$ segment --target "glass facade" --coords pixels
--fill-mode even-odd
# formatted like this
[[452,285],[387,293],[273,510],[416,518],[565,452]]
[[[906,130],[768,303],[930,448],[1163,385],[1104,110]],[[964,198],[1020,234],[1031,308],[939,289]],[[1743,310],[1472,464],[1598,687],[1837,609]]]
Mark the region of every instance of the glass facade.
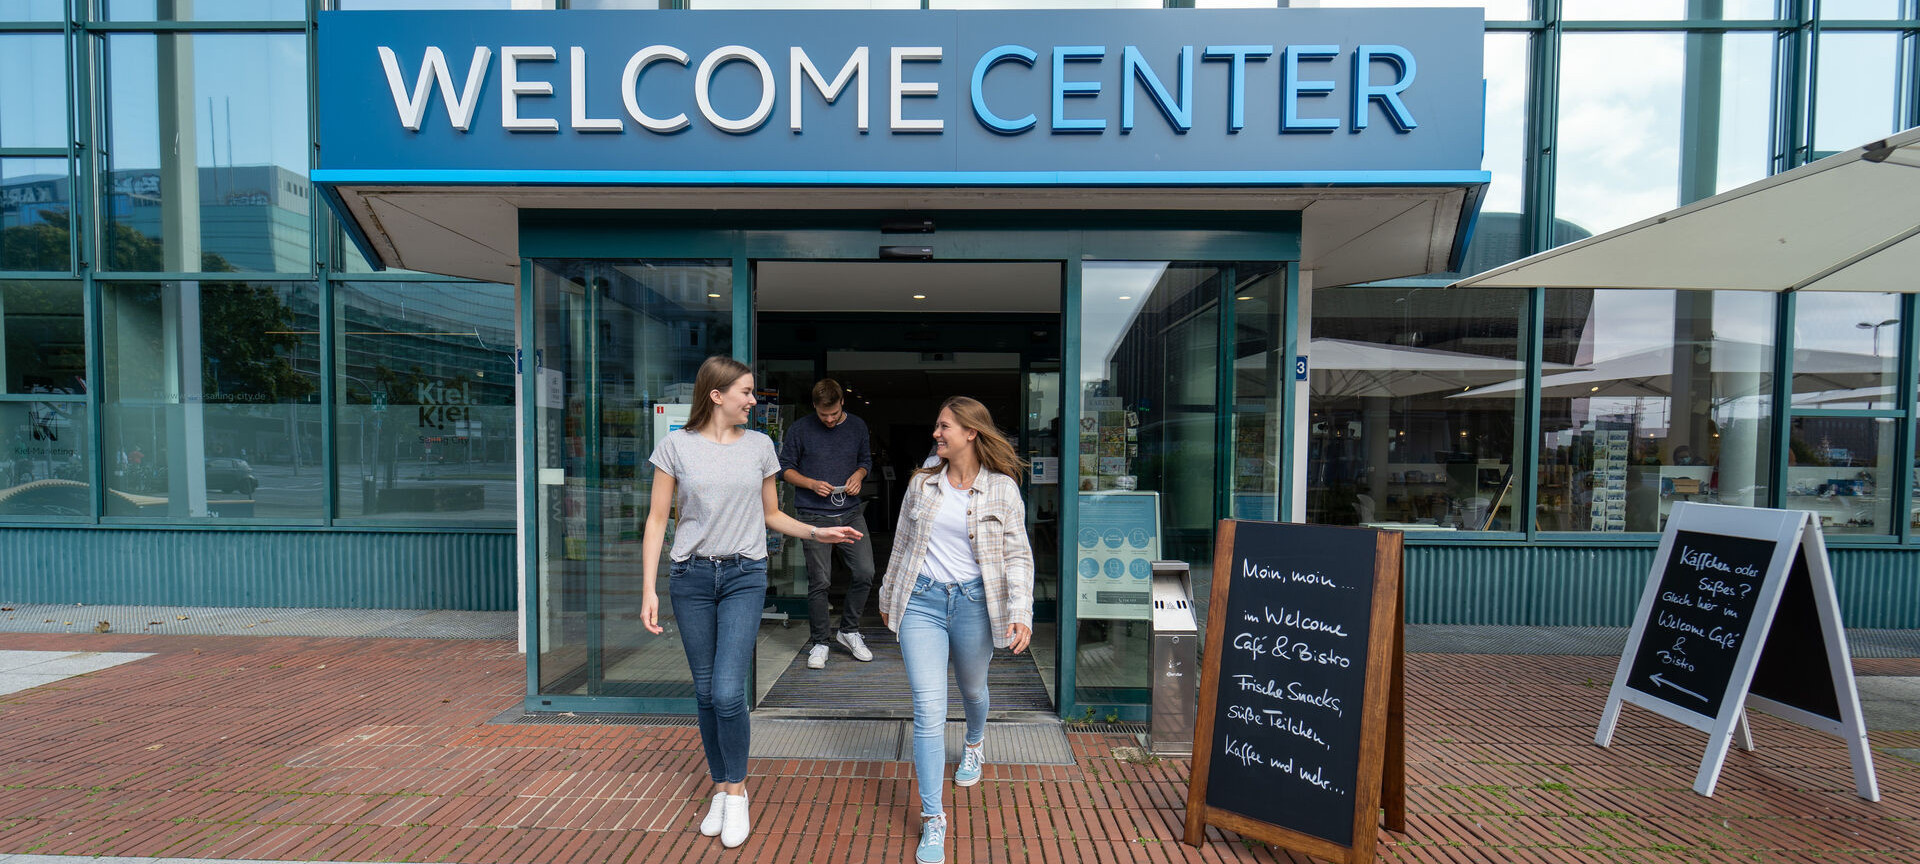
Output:
[[[733,345],[733,276],[724,262],[675,260],[535,266],[532,333],[515,335],[519,288],[372,269],[313,198],[310,35],[318,8],[368,9],[1277,7],[1275,0],[1000,2],[996,0],[198,0],[0,1],[0,519],[10,523],[211,524],[506,532],[517,517],[515,342],[593,347],[534,356],[527,364],[534,509],[542,686],[557,692],[675,695],[685,687],[683,660],[637,628],[631,573],[656,417],[587,408],[611,399],[666,407],[700,358]],[[1191,562],[1203,604],[1214,517],[1283,518],[1286,504],[1317,523],[1419,526],[1419,542],[1474,538],[1601,543],[1658,530],[1676,500],[1806,508],[1840,544],[1917,543],[1915,334],[1912,296],[1444,289],[1449,273],[1357,286],[1316,286],[1301,273],[1300,323],[1288,321],[1289,271],[1273,261],[1085,261],[1075,292],[1079,378],[1032,384],[1040,412],[1078,403],[1082,427],[1059,444],[1082,524],[1132,497],[1154,499],[1153,556]],[[1322,0],[1321,7],[1461,5],[1486,11],[1487,167],[1493,177],[1463,270],[1476,271],[1633,222],[1920,122],[1913,0],[1408,0]],[[1078,699],[1097,701],[1143,686],[1146,626],[1094,604],[1074,620]],[[1111,579],[1108,556],[1081,555],[1059,567],[1063,578]],[[1290,395],[1288,342],[1312,360],[1304,390]],[[586,547],[572,530],[591,521],[608,543]],[[1126,581],[1104,587],[1123,606]]]

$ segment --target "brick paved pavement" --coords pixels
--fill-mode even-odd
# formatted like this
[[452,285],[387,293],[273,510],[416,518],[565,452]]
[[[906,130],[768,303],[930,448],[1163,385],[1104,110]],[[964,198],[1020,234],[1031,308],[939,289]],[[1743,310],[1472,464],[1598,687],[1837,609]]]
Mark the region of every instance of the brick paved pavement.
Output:
[[[0,634],[0,650],[151,652],[155,656],[0,697],[0,853],[288,860],[481,862],[507,864],[740,861],[830,864],[911,859],[917,807],[907,764],[758,759],[750,766],[757,830],[743,850],[729,853],[694,829],[707,789],[694,729],[632,726],[488,726],[488,719],[519,702],[526,671],[511,642],[490,641],[197,636]],[[1835,740],[1757,715],[1758,752],[1733,752],[1714,798],[1689,791],[1705,737],[1630,707],[1612,749],[1590,745],[1615,660],[1608,657],[1409,655],[1409,831],[1382,835],[1380,859],[1393,862],[1920,861],[1920,767],[1887,751],[1920,747],[1920,732],[1874,732],[1882,802],[1855,799],[1844,749]],[[1176,759],[1140,765],[1114,757],[1132,736],[1073,733],[1078,765],[1066,767],[989,766],[985,782],[952,795],[955,862],[1305,861],[1216,831],[1199,851],[1179,844],[1188,763]],[[1920,660],[1859,660],[1861,675],[1920,675]]]

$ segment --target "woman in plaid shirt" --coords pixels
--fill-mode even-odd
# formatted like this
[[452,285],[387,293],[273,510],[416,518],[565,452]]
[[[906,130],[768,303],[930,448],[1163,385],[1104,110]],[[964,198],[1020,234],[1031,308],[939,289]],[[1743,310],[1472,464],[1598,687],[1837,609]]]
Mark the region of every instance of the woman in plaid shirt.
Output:
[[898,634],[915,706],[914,759],[922,806],[922,835],[915,858],[924,864],[943,863],[947,820],[942,807],[947,675],[950,660],[964,707],[967,729],[962,759],[953,776],[957,786],[971,786],[981,778],[988,698],[987,669],[995,647],[1023,652],[1031,639],[1034,564],[1017,477],[1025,466],[980,401],[959,395],[943,403],[933,434],[938,462],[916,472],[909,483],[891,559],[880,590],[882,620]]

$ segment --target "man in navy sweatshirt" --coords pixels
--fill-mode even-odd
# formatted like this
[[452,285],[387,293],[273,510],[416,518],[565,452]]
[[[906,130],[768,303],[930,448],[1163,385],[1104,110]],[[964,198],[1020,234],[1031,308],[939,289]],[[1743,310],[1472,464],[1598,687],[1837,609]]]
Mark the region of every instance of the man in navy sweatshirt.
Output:
[[[867,425],[844,410],[844,389],[833,379],[822,379],[811,389],[813,415],[801,417],[786,431],[779,456],[782,478],[795,487],[794,501],[800,521],[812,526],[851,526],[860,532],[861,539],[844,545],[802,540],[808,574],[810,633],[807,665],[814,670],[825,667],[830,641],[837,641],[861,662],[873,659],[859,629],[861,615],[871,591],[875,568],[860,493],[863,481],[873,470]],[[837,635],[832,633],[829,594],[832,569],[830,555],[837,553],[852,573]]]

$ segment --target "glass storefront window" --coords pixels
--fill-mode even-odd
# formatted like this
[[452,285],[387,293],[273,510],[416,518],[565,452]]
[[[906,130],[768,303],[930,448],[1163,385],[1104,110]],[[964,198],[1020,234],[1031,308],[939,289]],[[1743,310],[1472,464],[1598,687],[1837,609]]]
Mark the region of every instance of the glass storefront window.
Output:
[[1423,7],[1482,7],[1487,20],[1525,20],[1531,17],[1530,0],[1322,0],[1314,5],[1327,8]]
[[[555,0],[336,0],[335,8],[343,10],[476,10],[547,9],[555,8]],[[645,4],[634,8],[660,8],[659,0],[645,0]],[[574,2],[568,8],[593,8]]]
[[102,6],[107,21],[302,21],[305,16],[305,0],[103,0]]
[[64,36],[57,33],[0,34],[0,147],[65,149],[68,145],[67,102],[68,79]]
[[1881,20],[1900,18],[1901,0],[1821,0],[1819,7],[1819,15],[1824,20]]
[[336,362],[335,391],[339,518],[367,517],[381,521],[449,521],[493,527],[512,526],[517,505],[514,394],[514,288],[503,284],[363,282],[335,286]]
[[0,271],[69,272],[72,267],[70,184],[67,160],[62,158],[0,158]]
[[529,544],[535,544],[540,693],[691,699],[691,679],[667,598],[670,578],[664,549],[658,586],[664,635],[649,634],[640,626],[642,529],[651,496],[653,469],[648,459],[659,437],[680,426],[690,409],[695,372],[708,355],[731,353],[732,262],[728,260],[534,261],[535,318],[530,331],[535,368],[527,390],[533,404],[537,522],[529,525]]
[[66,16],[66,0],[0,0],[0,21],[43,22],[64,20]]
[[103,259],[107,269],[142,272],[259,272],[304,273],[311,271],[309,157],[305,37],[300,34],[121,33],[104,37],[106,144],[107,175],[100,179]]
[[321,519],[323,512],[322,409],[319,398],[319,296],[311,283],[183,282],[109,284],[102,286],[103,385],[103,453],[110,454],[106,516],[184,519]]
[[1158,9],[1163,7],[1161,0],[930,0],[928,9],[1063,9],[1068,10],[1091,9]]
[[1894,476],[1894,437],[1899,424],[1891,418],[1857,417],[1797,417],[1792,420],[1786,483],[1786,508],[1812,511],[1826,535],[1887,535],[1893,530],[1891,506],[1898,485]]
[[1308,522],[1342,525],[1386,525],[1407,530],[1444,531],[1522,530],[1513,511],[1518,504],[1521,408],[1525,387],[1522,350],[1528,295],[1523,291],[1489,289],[1357,288],[1314,292],[1310,343],[1306,512]]
[[1513,33],[1488,33],[1483,41],[1487,91],[1483,167],[1493,175],[1458,275],[1478,273],[1509,263],[1530,253],[1524,206],[1524,184],[1529,56],[1529,35]]
[[1808,292],[1797,297],[1794,320],[1793,407],[1799,409],[1895,409],[1895,392],[1902,335],[1898,294],[1831,293]]
[[93,474],[89,460],[95,451],[88,439],[90,427],[84,401],[0,401],[0,444],[6,447],[0,461],[0,517],[15,516],[85,519],[92,517],[91,488]]
[[84,301],[80,284],[69,281],[0,281],[0,393],[84,395],[87,391],[84,313]]
[[[920,9],[920,0],[688,0],[687,8],[699,10],[773,10]],[[610,5],[643,3],[647,0],[592,0]],[[568,8],[586,8],[574,3]],[[634,8],[629,5],[620,8]]]
[[[1079,532],[1075,572],[1078,623],[1077,702],[1138,701],[1122,691],[1142,694],[1148,685],[1150,559],[1186,560],[1196,575],[1209,572],[1216,505],[1215,477],[1220,298],[1233,278],[1234,265],[1213,263],[1088,261],[1083,266],[1081,306],[1080,426],[1077,436],[1077,476]],[[1196,600],[1205,592],[1197,582]]]
[[1563,17],[1567,20],[1636,20],[1727,19],[1772,19],[1777,17],[1774,0],[1562,0]]
[[1653,532],[1661,530],[1674,502],[1687,501],[1765,507],[1771,466],[1771,400],[1775,296],[1759,292],[1547,290],[1541,402],[1541,443],[1537,526],[1540,531],[1607,532]]
[[1903,65],[1899,34],[1838,32],[1820,34],[1815,94],[1812,108],[1814,125],[1813,146],[1816,157],[1858,147],[1898,130],[1900,122],[1900,87]]

